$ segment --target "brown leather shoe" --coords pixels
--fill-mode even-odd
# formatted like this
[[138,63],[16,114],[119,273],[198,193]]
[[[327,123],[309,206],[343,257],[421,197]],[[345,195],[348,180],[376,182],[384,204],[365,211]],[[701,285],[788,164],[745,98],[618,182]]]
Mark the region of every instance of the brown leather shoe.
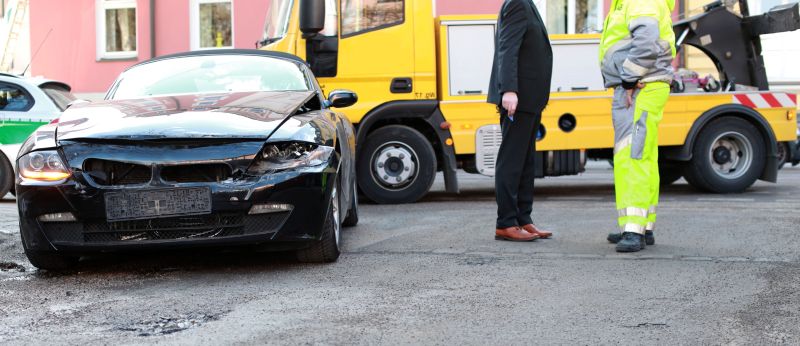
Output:
[[495,240],[504,240],[511,241],[524,242],[533,241],[539,238],[539,235],[531,234],[522,229],[516,226],[503,229],[496,229]]
[[531,224],[530,224],[522,226],[524,227],[521,228],[531,234],[537,235],[539,238],[546,239],[550,238],[553,234],[552,232],[547,231],[538,229],[535,225]]

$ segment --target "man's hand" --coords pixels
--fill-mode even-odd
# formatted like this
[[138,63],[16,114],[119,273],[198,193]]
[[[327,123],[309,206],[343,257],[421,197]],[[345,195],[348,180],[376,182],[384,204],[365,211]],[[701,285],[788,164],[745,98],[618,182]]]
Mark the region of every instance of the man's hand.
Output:
[[[634,88],[626,90],[627,100],[627,108],[630,108],[634,103],[633,99],[633,95],[637,89],[643,89],[646,85],[642,82],[638,82]],[[505,96],[504,99],[505,101]]]
[[518,98],[516,92],[504,92],[502,99],[502,107],[507,110],[509,116],[514,116],[518,103]]

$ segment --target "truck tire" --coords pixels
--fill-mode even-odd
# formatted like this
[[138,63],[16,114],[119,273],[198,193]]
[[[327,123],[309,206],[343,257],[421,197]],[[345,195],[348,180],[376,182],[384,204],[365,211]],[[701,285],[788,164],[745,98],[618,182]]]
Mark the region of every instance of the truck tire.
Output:
[[683,177],[682,168],[680,164],[670,162],[670,163],[663,162],[659,164],[659,168],[660,186],[668,186],[674,183]]
[[413,203],[417,201],[427,193],[432,185],[435,178],[437,165],[436,156],[432,146],[425,136],[413,128],[400,125],[390,125],[376,130],[370,134],[361,148],[357,163],[357,170],[358,184],[365,196],[376,203],[387,204]]
[[313,243],[308,248],[297,250],[296,257],[299,262],[306,263],[331,263],[336,261],[340,255],[341,226],[340,213],[341,215],[340,204],[340,197],[338,192],[340,188],[340,184],[338,180],[332,194],[331,201],[331,205],[328,209],[323,226],[322,239]]
[[734,117],[724,117],[713,121],[701,130],[695,141],[692,160],[684,166],[684,176],[691,185],[701,190],[717,193],[739,193],[753,185],[763,171],[766,164],[766,148],[765,141],[761,133],[751,124],[745,120]]
[[12,166],[10,162],[3,153],[0,153],[0,199],[3,199],[9,192],[13,188],[14,180],[14,171]]
[[789,160],[789,158],[791,151],[789,143],[780,142],[779,144],[778,142],[778,169],[782,169]]

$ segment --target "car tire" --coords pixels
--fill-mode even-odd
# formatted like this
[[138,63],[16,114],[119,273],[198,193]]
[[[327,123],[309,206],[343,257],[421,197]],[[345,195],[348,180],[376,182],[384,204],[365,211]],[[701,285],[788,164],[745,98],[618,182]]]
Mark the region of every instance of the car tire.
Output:
[[341,227],[340,216],[340,197],[338,192],[341,184],[337,181],[332,192],[331,203],[326,216],[323,226],[322,235],[322,239],[314,242],[310,247],[298,250],[296,253],[297,261],[305,263],[328,263],[335,262],[338,258],[340,254]]
[[674,183],[683,177],[683,174],[681,165],[676,163],[667,163],[663,162],[659,164],[659,168],[660,186],[668,186]]
[[14,172],[13,167],[10,162],[3,153],[0,153],[0,199],[4,198],[8,193],[12,190],[14,182]]
[[379,204],[391,204],[412,203],[417,201],[427,194],[435,179],[437,164],[436,156],[432,146],[425,136],[415,129],[400,125],[390,125],[376,130],[369,135],[360,151],[360,155],[357,161],[357,172],[358,184],[366,197]]
[[348,211],[347,215],[344,219],[342,225],[345,227],[353,227],[357,225],[359,221],[358,208],[359,207],[358,202],[358,192],[357,185],[354,181],[352,184],[352,198],[351,205]]
[[20,232],[22,237],[22,243],[24,252],[29,262],[37,268],[50,271],[65,271],[74,268],[79,263],[79,257],[64,255],[56,252],[48,251],[40,251],[29,249],[26,245],[27,243],[24,236],[25,232]]
[[725,117],[713,121],[704,128],[697,137],[693,150],[692,160],[685,165],[683,171],[685,179],[693,186],[701,190],[717,193],[739,193],[752,186],[761,174],[766,164],[766,146],[764,138],[758,130],[745,120],[733,117]]

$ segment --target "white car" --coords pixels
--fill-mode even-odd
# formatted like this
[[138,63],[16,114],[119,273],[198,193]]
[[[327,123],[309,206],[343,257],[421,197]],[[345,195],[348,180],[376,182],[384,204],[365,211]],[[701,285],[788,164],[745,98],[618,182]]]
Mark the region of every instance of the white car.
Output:
[[65,83],[37,77],[30,78],[0,73],[0,198],[4,197],[14,187],[14,172],[16,157],[21,145],[29,135],[39,127],[58,118],[68,105],[76,99],[70,92],[72,88]]

